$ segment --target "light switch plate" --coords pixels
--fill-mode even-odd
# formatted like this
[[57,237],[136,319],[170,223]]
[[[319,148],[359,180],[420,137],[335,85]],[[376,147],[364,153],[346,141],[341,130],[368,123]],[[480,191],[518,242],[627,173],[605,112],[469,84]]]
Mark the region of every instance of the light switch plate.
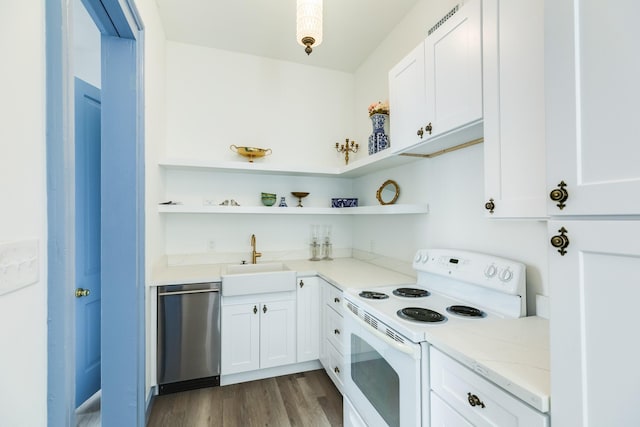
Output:
[[22,288],[38,282],[39,278],[39,243],[37,239],[12,242],[0,243],[0,295],[15,291]]

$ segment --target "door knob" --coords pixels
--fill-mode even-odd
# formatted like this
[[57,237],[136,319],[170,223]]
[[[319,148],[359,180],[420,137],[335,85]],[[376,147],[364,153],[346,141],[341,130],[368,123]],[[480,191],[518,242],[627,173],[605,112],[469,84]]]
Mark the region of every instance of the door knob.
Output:
[[563,180],[558,184],[558,188],[553,189],[550,193],[550,197],[552,201],[558,202],[557,205],[561,210],[566,206],[564,202],[568,199],[569,195],[565,187],[567,186]]
[[267,306],[265,305],[263,305],[263,313],[266,313],[267,311]]
[[567,253],[566,249],[569,244],[569,238],[566,236],[567,230],[563,227],[557,231],[561,234],[551,237],[550,242],[553,247],[558,248],[558,252],[563,256]]
[[89,289],[77,288],[75,291],[75,295],[77,298],[84,297],[88,296],[90,294],[90,290]]
[[420,137],[418,138],[422,138],[424,133],[424,132],[423,128],[421,128],[417,131],[417,135]]
[[299,285],[301,289],[304,285],[304,284],[303,280],[300,280]]

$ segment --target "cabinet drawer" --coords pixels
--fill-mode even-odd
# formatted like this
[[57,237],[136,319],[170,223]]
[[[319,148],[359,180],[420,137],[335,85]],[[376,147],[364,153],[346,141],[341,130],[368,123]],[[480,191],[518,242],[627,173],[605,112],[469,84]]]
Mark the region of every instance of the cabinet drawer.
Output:
[[328,364],[325,368],[328,374],[340,392],[342,393],[344,369],[344,359],[343,354],[336,349],[329,341],[326,341],[325,344],[327,348]]
[[342,316],[329,307],[325,305],[325,329],[326,339],[337,348],[340,353],[344,353],[344,348],[342,335],[343,331],[343,320]]
[[548,417],[532,408],[513,396],[431,346],[430,356],[431,389],[446,403],[475,426],[488,426],[515,427],[520,426],[545,427],[549,425]]
[[335,287],[327,284],[326,287],[325,297],[325,301],[326,305],[330,306],[340,314],[343,315],[342,308],[342,291]]

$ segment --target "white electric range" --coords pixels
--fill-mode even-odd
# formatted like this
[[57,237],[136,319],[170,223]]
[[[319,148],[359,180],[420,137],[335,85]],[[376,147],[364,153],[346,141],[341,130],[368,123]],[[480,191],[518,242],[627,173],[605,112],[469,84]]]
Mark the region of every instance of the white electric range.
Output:
[[344,294],[345,315],[344,336],[346,352],[345,399],[345,426],[351,425],[412,427],[429,425],[429,344],[426,332],[431,328],[446,328],[461,322],[481,322],[497,318],[515,318],[526,316],[526,272],[524,264],[512,260],[479,253],[450,249],[424,249],[417,252],[413,262],[417,278],[415,283],[398,286],[387,286],[368,289],[347,289]]

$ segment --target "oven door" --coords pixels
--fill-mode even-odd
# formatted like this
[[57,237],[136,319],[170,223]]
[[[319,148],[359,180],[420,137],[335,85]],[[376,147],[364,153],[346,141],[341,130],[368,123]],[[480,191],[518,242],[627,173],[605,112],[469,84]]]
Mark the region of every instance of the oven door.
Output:
[[370,326],[346,308],[344,321],[345,367],[344,386],[345,394],[352,406],[369,427],[385,426],[398,427],[413,427],[421,425],[421,346],[409,341],[402,343],[396,341]]

